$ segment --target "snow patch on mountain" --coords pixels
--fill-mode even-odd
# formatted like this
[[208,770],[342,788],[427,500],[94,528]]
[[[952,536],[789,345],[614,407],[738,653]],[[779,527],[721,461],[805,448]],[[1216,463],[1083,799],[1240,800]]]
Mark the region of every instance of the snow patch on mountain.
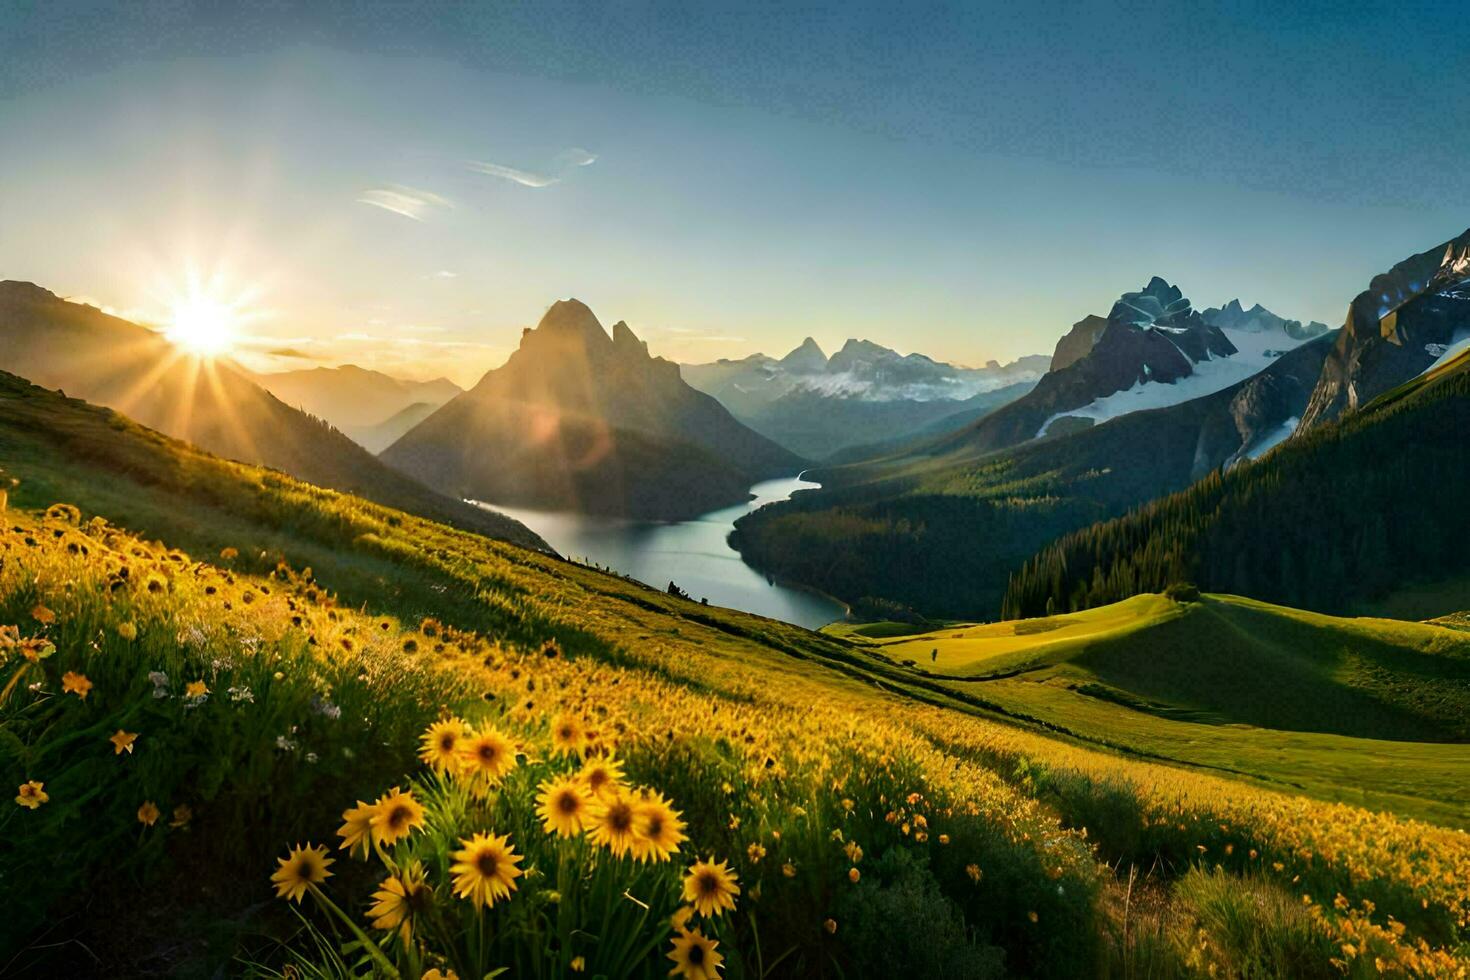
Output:
[[1168,407],[1208,395],[1247,379],[1265,369],[1281,354],[1303,342],[1283,334],[1221,328],[1223,332],[1238,350],[1236,354],[1224,357],[1217,356],[1194,362],[1192,374],[1169,383],[1150,380],[1140,381],[1132,387],[1097,399],[1083,407],[1058,413],[1048,418],[1038,431],[1038,438],[1044,436],[1057,419],[1068,417],[1089,419],[1099,424],[1132,412]]

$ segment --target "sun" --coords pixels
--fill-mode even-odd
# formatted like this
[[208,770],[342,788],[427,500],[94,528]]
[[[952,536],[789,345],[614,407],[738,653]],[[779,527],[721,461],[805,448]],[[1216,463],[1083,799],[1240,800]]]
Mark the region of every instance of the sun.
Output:
[[206,295],[194,294],[179,298],[173,305],[169,324],[164,335],[179,348],[201,357],[216,357],[228,354],[233,350],[238,339],[239,313],[234,307]]

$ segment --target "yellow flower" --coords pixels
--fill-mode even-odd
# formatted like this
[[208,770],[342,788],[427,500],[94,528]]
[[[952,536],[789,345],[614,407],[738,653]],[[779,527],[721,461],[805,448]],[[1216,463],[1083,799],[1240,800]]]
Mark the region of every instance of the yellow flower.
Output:
[[835,920],[830,917],[823,922],[823,928],[830,934],[834,934],[837,930],[837,924]]
[[562,713],[554,718],[551,725],[551,739],[554,754],[584,756],[588,746],[588,738],[583,723],[574,716]]
[[586,964],[584,956],[577,956],[572,959],[569,964],[569,969],[573,972],[581,973],[585,971]]
[[747,849],[747,854],[751,863],[758,863],[767,853],[765,848],[760,843],[751,843]]
[[695,913],[695,909],[691,906],[686,905],[681,907],[671,916],[670,925],[675,931],[684,932],[688,931],[688,921]]
[[979,883],[982,877],[982,872],[977,864],[971,863],[966,866],[965,870],[974,883]]
[[434,722],[421,737],[421,745],[420,758],[437,772],[442,773],[456,769],[459,763],[459,752],[460,742],[467,730],[466,724],[457,717]]
[[524,873],[516,866],[522,859],[508,843],[508,835],[495,836],[477,832],[469,839],[460,838],[463,849],[450,855],[456,861],[449,870],[454,876],[453,888],[456,895],[471,900],[477,908],[493,906],[498,899],[508,897],[516,888],[514,879]]
[[849,881],[854,884],[858,883],[861,877],[861,871],[856,867],[850,867],[848,874]]
[[666,955],[675,965],[668,975],[682,977],[688,980],[718,980],[723,957],[716,949],[719,943],[706,937],[698,929],[677,934],[671,941],[674,948]]
[[633,850],[636,834],[636,814],[635,799],[620,790],[615,790],[594,802],[590,809],[588,826],[589,838],[593,843],[607,848],[615,857],[621,857]]
[[616,789],[621,784],[623,777],[623,767],[620,761],[610,756],[587,760],[578,775],[590,794],[599,797]]
[[864,853],[860,845],[854,841],[849,843],[844,847],[844,851],[851,863],[855,865],[861,862]]
[[457,974],[451,969],[446,971],[442,971],[436,968],[431,968],[421,974],[421,980],[458,980]]
[[692,905],[703,917],[710,917],[735,908],[734,896],[740,894],[737,877],[725,862],[716,863],[710,858],[691,865],[683,881],[683,899]]
[[238,550],[231,546],[227,546],[220,551],[220,558],[223,560],[232,560],[239,556]]
[[200,698],[210,693],[206,683],[202,680],[192,681],[187,683],[185,689],[185,697],[192,699]]
[[423,827],[425,822],[424,808],[414,797],[411,790],[404,792],[395,787],[376,801],[371,822],[371,831],[374,841],[390,846],[410,834],[412,830]]
[[125,640],[130,641],[135,640],[138,634],[137,627],[133,622],[129,621],[118,625],[117,630],[119,636]]
[[421,863],[416,860],[400,873],[386,878],[372,897],[376,903],[367,910],[373,927],[385,931],[399,929],[402,940],[406,945],[411,939],[413,925],[417,917],[427,910],[432,900],[432,890],[425,880],[425,872]]
[[186,804],[180,804],[174,808],[169,826],[172,828],[181,828],[188,825],[192,818],[192,809]]
[[782,873],[784,877],[793,878],[796,876],[797,870],[793,864],[789,862],[785,862],[782,866]]
[[19,786],[15,802],[23,807],[34,810],[49,800],[49,796],[44,790],[44,783],[32,780]]
[[370,848],[372,823],[377,811],[377,807],[359,800],[356,806],[343,812],[342,817],[344,822],[337,832],[342,839],[341,848],[348,850],[350,856],[360,849],[362,858],[367,858]]
[[38,604],[32,608],[31,616],[38,622],[44,625],[50,625],[54,623],[56,619],[55,613],[43,604]]
[[131,754],[133,751],[134,743],[138,737],[138,733],[130,733],[120,729],[115,734],[109,737],[109,741],[114,745],[116,755],[120,755],[125,751]]
[[291,849],[287,857],[278,859],[280,867],[271,877],[277,888],[277,897],[299,902],[309,888],[321,884],[333,874],[326,868],[335,861],[327,855],[326,847],[306,846],[299,845]]
[[62,689],[64,693],[75,693],[80,699],[85,700],[93,685],[91,681],[83,674],[68,670],[62,677]]
[[575,776],[564,776],[542,782],[537,797],[537,813],[543,822],[547,833],[565,837],[572,837],[582,832],[589,810],[589,801],[584,795],[581,781]]
[[670,801],[657,792],[643,797],[635,806],[635,835],[632,851],[634,857],[640,861],[667,861],[679,848],[679,844],[686,840],[681,812],[673,809]]
[[516,765],[515,748],[512,742],[494,727],[487,726],[462,741],[460,749],[461,773],[476,778],[488,785],[498,784]]
[[159,818],[161,812],[153,801],[149,800],[143,803],[137,810],[137,818],[139,822],[147,826],[153,826]]

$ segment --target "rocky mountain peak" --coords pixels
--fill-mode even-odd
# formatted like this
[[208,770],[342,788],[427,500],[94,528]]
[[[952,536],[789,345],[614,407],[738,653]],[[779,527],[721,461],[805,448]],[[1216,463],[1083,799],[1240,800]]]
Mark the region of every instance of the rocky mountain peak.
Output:
[[825,369],[828,362],[826,354],[812,337],[807,336],[799,346],[779,360],[779,364],[787,370],[796,373],[816,373]]

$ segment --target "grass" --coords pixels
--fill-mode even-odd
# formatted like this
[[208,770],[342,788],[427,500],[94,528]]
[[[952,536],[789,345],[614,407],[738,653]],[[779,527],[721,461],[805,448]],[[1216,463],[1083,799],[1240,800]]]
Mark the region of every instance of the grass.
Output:
[[[530,816],[534,784],[558,768],[548,730],[554,717],[574,716],[624,759],[629,786],[650,786],[671,798],[689,834],[675,861],[646,866],[570,856],[581,884],[662,907],[624,931],[654,949],[633,973],[667,974],[669,887],[695,854],[729,860],[743,887],[734,913],[699,926],[720,941],[727,976],[860,974],[885,951],[908,949],[937,974],[1087,975],[1105,968],[1129,975],[1197,937],[1185,883],[1193,870],[1220,867],[1224,889],[1254,895],[1261,879],[1296,901],[1314,895],[1340,956],[1347,930],[1387,929],[1375,955],[1404,962],[1452,962],[1470,927],[1470,842],[1462,832],[1408,819],[1456,768],[1432,765],[1418,743],[1361,740],[1336,760],[1343,772],[1306,788],[1171,763],[1142,746],[1130,753],[1026,717],[973,690],[996,684],[929,676],[861,643],[676,599],[634,583],[198,453],[97,410],[31,390],[24,424],[0,401],[0,450],[17,486],[0,540],[0,622],[56,648],[36,663],[12,650],[0,668],[6,682],[24,670],[0,708],[0,764],[13,782],[42,781],[51,800],[37,809],[11,809],[0,851],[0,876],[37,882],[25,905],[5,901],[11,968],[96,973],[95,954],[114,972],[207,973],[248,962],[262,975],[305,965],[328,973],[365,955],[342,918],[313,898],[299,920],[271,896],[268,876],[290,843],[334,844],[344,810],[398,785],[434,802],[394,864],[421,857],[451,926],[411,953],[363,914],[386,869],[338,856],[322,892],[406,975],[433,964],[554,971],[568,948],[623,921],[573,898],[569,923],[547,923],[561,856]],[[485,797],[439,793],[414,756],[422,724],[447,712],[504,730],[524,751],[518,775]],[[529,872],[495,918],[490,946],[471,934],[480,920],[448,892],[445,843],[473,829],[510,833]],[[1129,866],[1151,870],[1160,931],[1155,943],[1120,938],[1112,911],[1126,894]],[[1371,809],[1323,802],[1355,785],[1346,770],[1381,753],[1399,757],[1401,800],[1384,791]],[[1279,756],[1280,768],[1331,762],[1335,736],[1276,732],[1303,743]],[[1221,735],[1220,753],[1250,749],[1236,726],[1189,723]],[[1073,700],[1157,725],[1160,718],[1092,697]],[[117,754],[107,738],[119,728],[140,733],[133,753]],[[191,707],[179,680],[205,680],[210,697]],[[95,684],[85,701],[62,687],[68,670]],[[135,812],[152,798],[165,816],[145,827]],[[154,699],[153,670],[169,675],[168,697]],[[1183,960],[1176,973],[1206,975],[1208,965]],[[600,951],[578,945],[592,975]],[[1264,921],[1296,928],[1269,905]],[[39,514],[59,498],[81,507]],[[193,816],[170,827],[181,803]]]
[[1466,718],[1470,718],[1470,634],[1437,625],[1375,619],[1343,619],[1227,596],[1208,596],[1198,603],[1177,603],[1160,595],[1144,595],[1112,605],[1063,616],[938,630],[927,634],[869,642],[871,647],[898,663],[917,661],[916,671],[1015,716],[1028,718],[1083,740],[1148,757],[1213,768],[1333,799],[1380,807],[1455,825],[1470,823],[1470,793],[1460,776],[1470,761]]

